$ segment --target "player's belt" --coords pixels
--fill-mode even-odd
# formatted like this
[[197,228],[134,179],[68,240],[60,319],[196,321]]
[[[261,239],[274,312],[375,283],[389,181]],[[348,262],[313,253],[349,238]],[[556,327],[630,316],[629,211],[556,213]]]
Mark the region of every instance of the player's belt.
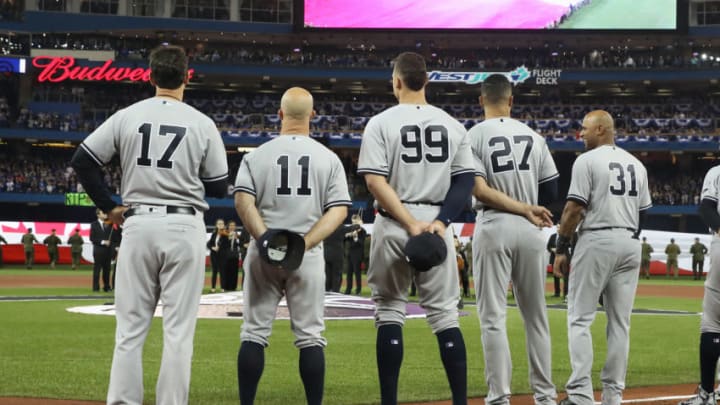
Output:
[[400,201],[404,204],[417,205],[426,205],[437,206],[441,206],[444,204],[441,202],[419,201],[410,201],[402,200]]
[[582,232],[591,231],[596,231],[609,230],[620,229],[629,231],[634,233],[636,231],[634,228],[624,227],[598,227],[596,228],[587,228],[581,229]]
[[157,206],[159,207],[147,206],[149,207],[137,208],[130,208],[124,213],[124,217],[127,218],[135,215],[152,214],[157,213],[178,214],[195,215],[196,211],[193,207],[171,206]]

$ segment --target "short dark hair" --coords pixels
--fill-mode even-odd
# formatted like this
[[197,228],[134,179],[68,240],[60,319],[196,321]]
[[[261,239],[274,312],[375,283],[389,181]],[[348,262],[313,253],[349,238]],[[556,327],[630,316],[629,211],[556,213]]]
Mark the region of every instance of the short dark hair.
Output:
[[505,75],[501,74],[492,74],[483,81],[481,85],[481,94],[483,98],[483,102],[492,105],[501,103],[508,99],[512,94],[512,88],[511,84]]
[[420,54],[413,52],[405,52],[398,55],[394,62],[394,69],[405,85],[412,91],[421,91],[427,82],[427,70],[425,60]]
[[172,90],[179,88],[184,83],[187,76],[188,66],[188,62],[186,54],[182,47],[169,45],[170,46],[161,46],[156,48],[151,52],[149,62],[151,73],[151,78],[157,87]]

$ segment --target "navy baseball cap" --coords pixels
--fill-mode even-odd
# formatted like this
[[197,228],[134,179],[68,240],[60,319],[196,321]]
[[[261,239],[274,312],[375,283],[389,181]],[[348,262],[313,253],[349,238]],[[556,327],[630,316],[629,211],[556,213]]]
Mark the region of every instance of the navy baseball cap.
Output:
[[420,234],[409,238],[405,246],[404,251],[406,261],[416,270],[420,272],[425,272],[445,261],[447,254],[447,246],[443,238],[435,233],[424,232]]
[[305,240],[301,235],[291,231],[282,229],[268,229],[260,238],[256,243],[259,250],[259,254],[262,259],[270,264],[286,270],[296,270],[301,264],[304,256],[305,248]]

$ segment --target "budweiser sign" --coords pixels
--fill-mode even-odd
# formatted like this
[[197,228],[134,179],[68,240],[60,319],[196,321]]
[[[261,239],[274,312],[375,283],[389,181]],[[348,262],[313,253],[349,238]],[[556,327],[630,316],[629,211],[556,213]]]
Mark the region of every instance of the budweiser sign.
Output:
[[[93,67],[81,66],[76,66],[75,58],[69,56],[63,57],[37,56],[32,61],[33,66],[41,70],[38,76],[38,82],[52,82],[56,83],[68,80],[102,81],[113,82],[126,81],[126,80],[135,82],[139,81],[148,82],[150,79],[150,68],[140,68],[120,67],[112,66],[113,61],[109,60],[100,66]],[[191,79],[195,69],[189,69],[188,74]]]

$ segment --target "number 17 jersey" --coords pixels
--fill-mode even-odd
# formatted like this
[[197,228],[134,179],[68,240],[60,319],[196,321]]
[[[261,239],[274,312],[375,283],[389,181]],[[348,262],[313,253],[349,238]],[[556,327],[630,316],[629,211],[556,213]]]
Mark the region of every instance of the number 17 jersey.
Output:
[[228,177],[227,159],[222,139],[214,123],[209,117],[184,102],[154,97],[136,103],[115,113],[83,141],[81,147],[101,166],[107,164],[118,153],[122,170],[122,200],[125,205],[140,204],[177,206],[190,206],[200,211],[206,211],[209,205],[204,199],[205,192],[203,183],[221,180]]
[[441,109],[427,104],[400,104],[386,110],[370,119],[363,134],[357,172],[359,174],[374,174],[386,177],[389,185],[394,189],[401,201],[419,203],[442,203],[450,186],[452,176],[464,173],[474,173],[474,166],[467,132],[462,124]]
[[602,145],[584,153],[577,158],[573,165],[571,182],[567,198],[583,204],[587,206],[585,218],[580,226],[580,231],[611,227],[620,228],[637,229],[639,225],[639,212],[652,207],[646,169],[640,161],[629,153],[615,145]]

